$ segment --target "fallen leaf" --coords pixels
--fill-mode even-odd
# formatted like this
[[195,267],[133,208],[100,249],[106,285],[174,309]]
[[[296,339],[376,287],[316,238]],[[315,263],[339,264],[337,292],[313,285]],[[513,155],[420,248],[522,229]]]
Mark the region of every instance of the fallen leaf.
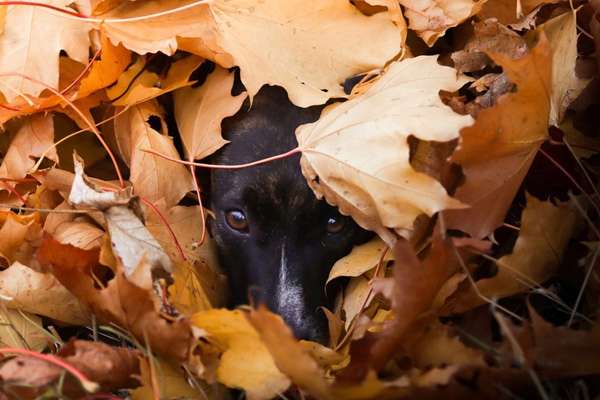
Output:
[[48,345],[49,339],[43,327],[41,318],[36,315],[19,310],[6,308],[2,306],[0,309],[0,346],[5,347],[29,349],[35,351],[41,351]]
[[89,323],[91,319],[90,311],[51,274],[38,272],[22,264],[16,262],[8,268],[0,272],[0,294],[4,299],[7,307],[45,316],[68,324],[81,325]]
[[562,0],[491,0],[484,3],[480,13],[478,14],[483,18],[496,18],[501,23],[507,25],[516,23],[523,19],[537,8],[545,4],[554,4],[559,2]]
[[168,320],[162,317],[159,304],[153,291],[143,289],[130,282],[119,268],[115,271],[114,276],[104,287],[98,287],[97,278],[93,270],[99,266],[99,249],[85,250],[62,244],[47,236],[38,250],[38,261],[51,269],[53,275],[81,301],[87,305],[103,323],[114,323],[133,334],[141,343],[146,344],[157,353],[181,362],[188,359],[192,338],[191,328],[188,321],[184,319]]
[[[0,177],[10,179],[22,179],[27,175],[35,164],[34,158],[42,156],[50,147],[50,149],[44,156],[58,164],[58,156],[55,149],[51,148],[54,143],[54,136],[53,119],[52,115],[36,115],[27,120],[15,135],[9,147],[2,160],[0,167]],[[0,188],[6,190],[6,183],[0,181]]]
[[[59,73],[59,54],[61,50],[65,50],[69,57],[84,64],[88,61],[89,38],[87,33],[92,29],[93,25],[81,19],[67,18],[64,14],[31,5],[9,5],[6,14],[5,32],[0,36],[0,74],[18,73],[32,78],[42,82],[54,89],[58,89]],[[46,88],[42,85],[26,79],[22,76],[14,76],[4,75],[0,89],[9,103],[13,102],[16,98],[25,95],[36,97]],[[48,0],[44,3],[68,10],[66,6],[70,4],[71,0]]]
[[330,271],[326,284],[339,277],[357,277],[374,268],[378,265],[381,260],[384,264],[393,259],[391,252],[385,243],[380,238],[375,238],[367,243],[354,247],[350,254],[340,259],[335,263]]
[[101,50],[100,59],[93,62],[88,75],[82,79],[77,93],[79,97],[85,97],[97,90],[105,88],[109,86],[118,80],[120,76],[129,64],[132,56],[128,50],[119,45],[114,47],[104,34],[101,38]]
[[127,24],[105,21],[102,28],[113,42],[122,42],[124,46],[142,54],[159,51],[172,55],[177,47],[176,37],[197,39],[199,40],[185,43],[198,54],[211,59],[225,67],[236,65],[241,68],[241,78],[252,98],[264,84],[278,85],[286,88],[293,103],[302,107],[324,103],[331,97],[345,97],[341,85],[347,77],[381,67],[401,51],[401,27],[392,22],[394,15],[384,11],[368,18],[349,3],[327,0],[307,14],[302,0],[289,1],[284,4],[271,0],[261,3],[245,0],[227,1],[215,0],[208,3],[191,6],[191,2],[171,1],[158,3],[129,2],[109,14],[109,18],[133,17],[163,12],[181,6],[180,10],[163,16]]
[[223,350],[217,372],[218,381],[230,387],[244,389],[249,399],[269,399],[284,392],[291,382],[278,370],[271,355],[261,340],[258,333],[248,321],[242,311],[238,310],[213,309],[201,312],[191,317],[192,324],[206,332],[206,339]]
[[76,247],[86,250],[94,248],[99,248],[101,245],[103,236],[106,235],[104,231],[96,226],[86,221],[67,221],[58,225],[55,229],[51,230],[45,229],[46,232],[51,233],[56,240],[64,244],[70,244]]
[[485,237],[503,222],[505,215],[541,144],[547,138],[548,118],[550,110],[550,95],[549,88],[551,77],[550,47],[545,36],[541,35],[538,43],[527,55],[515,60],[499,54],[488,53],[497,64],[502,66],[510,81],[516,84],[516,91],[502,95],[494,106],[480,111],[474,125],[462,129],[460,143],[451,160],[461,165],[466,179],[464,184],[457,189],[455,197],[472,207],[462,210],[452,210],[444,211],[444,217],[449,228],[462,230],[477,238]]
[[29,263],[33,257],[32,256],[33,250],[36,246],[41,238],[41,234],[40,215],[36,213],[24,218],[16,215],[11,212],[2,212],[4,221],[0,229],[0,263],[5,266],[9,265],[14,262],[18,262]]
[[217,66],[214,72],[209,75],[205,83],[199,88],[185,88],[174,92],[174,111],[187,159],[191,160],[204,158],[213,153],[228,142],[221,137],[221,121],[226,117],[234,115],[240,108],[247,96],[245,92],[237,96],[231,96],[231,91],[234,81],[234,73]]
[[590,81],[590,79],[581,79],[577,77],[575,70],[578,53],[577,46],[577,34],[576,11],[574,10],[565,13],[546,22],[538,27],[536,31],[543,31],[547,36],[552,52],[552,75],[551,88],[552,88],[550,117],[549,121],[550,125],[558,126],[563,119],[567,108],[580,94]]
[[368,279],[363,276],[357,276],[359,277],[352,278],[344,288],[344,297],[342,305],[342,310],[344,311],[345,325],[344,323],[345,329],[348,329],[353,320],[358,316],[361,311],[369,306],[374,297],[374,294]]
[[448,196],[442,185],[425,174],[415,172],[409,164],[409,146],[406,139],[411,135],[424,140],[447,141],[457,138],[460,129],[473,123],[471,117],[456,114],[441,102],[438,94],[439,90],[456,91],[466,80],[457,78],[455,69],[438,65],[435,57],[423,56],[392,63],[384,75],[363,94],[347,102],[327,107],[318,122],[300,127],[296,132],[302,155],[301,164],[304,176],[318,198],[324,197],[331,204],[337,205],[342,213],[351,215],[362,227],[375,231],[388,245],[394,242],[395,236],[389,229],[404,235],[411,231],[415,218],[423,213],[430,215],[442,209],[463,207],[461,203]]
[[507,297],[519,293],[525,292],[540,285],[554,274],[559,265],[566,247],[578,224],[577,211],[565,203],[556,206],[549,202],[543,202],[532,196],[527,196],[527,206],[523,212],[519,236],[511,254],[502,257],[496,261],[498,272],[495,276],[477,281],[477,291],[470,287],[465,291],[457,293],[455,299],[450,299],[449,307],[454,312],[462,312],[486,303],[486,299]]
[[203,277],[199,274],[195,266],[187,262],[175,263],[173,274],[172,275],[174,282],[169,288],[169,298],[174,307],[185,316],[190,317],[194,314],[212,308],[211,302],[206,293],[202,284]]
[[150,126],[150,118],[157,117],[162,118],[162,112],[153,100],[130,108],[115,119],[115,132],[121,153],[130,166],[131,170],[130,180],[133,184],[135,193],[143,197],[146,201],[155,202],[164,199],[168,208],[176,205],[183,196],[194,189],[192,178],[187,167],[148,153],[143,150],[153,150],[171,157],[180,158],[171,137],[160,133]]
[[428,46],[432,46],[439,37],[443,36],[448,29],[456,26],[472,16],[478,13],[486,0],[427,0],[423,1],[415,0],[400,0],[400,4],[405,8],[405,15],[409,22],[409,28],[415,31],[425,42]]

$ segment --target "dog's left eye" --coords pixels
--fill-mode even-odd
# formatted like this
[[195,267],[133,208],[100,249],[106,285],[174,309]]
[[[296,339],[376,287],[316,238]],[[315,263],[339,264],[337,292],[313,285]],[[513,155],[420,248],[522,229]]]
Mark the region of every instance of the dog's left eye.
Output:
[[344,229],[345,225],[345,219],[343,216],[339,215],[337,216],[330,216],[327,221],[326,228],[328,233],[332,233],[333,234],[341,232]]
[[248,232],[248,223],[245,213],[240,210],[231,210],[226,213],[226,221],[229,226],[234,229],[243,232]]

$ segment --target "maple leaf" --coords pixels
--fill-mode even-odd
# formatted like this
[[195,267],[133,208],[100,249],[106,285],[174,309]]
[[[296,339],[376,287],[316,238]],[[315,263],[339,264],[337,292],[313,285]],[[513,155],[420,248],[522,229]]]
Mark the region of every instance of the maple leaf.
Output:
[[301,165],[304,176],[318,198],[324,197],[331,204],[337,205],[342,213],[351,215],[362,227],[375,231],[388,243],[393,243],[395,238],[388,228],[405,235],[412,229],[415,218],[422,213],[430,215],[442,209],[463,207],[461,203],[449,197],[440,183],[427,175],[414,171],[409,163],[409,149],[407,138],[411,135],[424,140],[449,141],[457,137],[460,129],[472,123],[472,117],[458,115],[442,103],[438,95],[439,90],[456,91],[466,80],[457,78],[455,69],[438,65],[435,57],[422,56],[391,64],[385,74],[364,93],[344,103],[327,107],[317,122],[299,127],[296,132],[302,154]]
[[502,66],[510,81],[517,85],[516,91],[502,95],[493,106],[480,111],[474,125],[462,129],[460,143],[451,160],[462,166],[466,181],[455,193],[455,197],[472,207],[467,209],[445,211],[444,216],[450,228],[458,229],[480,238],[488,235],[503,222],[505,215],[541,144],[547,138],[548,120],[550,109],[551,54],[547,39],[541,34],[538,44],[526,55],[515,60],[498,53],[488,53],[497,64]]
[[235,97],[230,95],[234,80],[234,74],[220,67],[216,67],[215,71],[210,74],[205,82],[199,89],[187,88],[179,90],[174,93],[174,111],[184,147],[186,157],[191,160],[204,158],[213,153],[228,142],[221,137],[221,121],[226,117],[234,115],[240,108],[247,96],[245,92]]
[[498,272],[495,276],[477,281],[476,288],[470,287],[465,291],[457,292],[448,302],[448,307],[454,312],[462,312],[485,303],[486,299],[501,298],[524,292],[539,286],[554,274],[559,265],[567,245],[578,225],[578,219],[577,212],[566,204],[560,204],[556,206],[549,202],[543,202],[532,196],[527,196],[527,206],[523,212],[519,236],[511,254],[502,257],[496,261]]
[[185,166],[171,162],[160,157],[143,151],[149,149],[173,157],[179,157],[172,140],[169,136],[160,133],[151,127],[149,121],[151,117],[159,117],[163,127],[163,132],[167,132],[162,117],[163,113],[155,101],[149,101],[132,107],[115,118],[115,135],[124,159],[130,165],[131,171],[130,180],[133,184],[135,192],[149,201],[154,202],[164,199],[167,207],[175,206],[185,194],[193,190],[194,186],[191,175]]
[[192,323],[206,332],[206,339],[210,341],[223,350],[217,372],[217,377],[220,382],[230,387],[244,389],[250,399],[269,399],[286,390],[290,384],[290,380],[278,370],[268,350],[261,341],[257,332],[247,320],[242,311],[238,310],[213,309],[198,313],[191,317]]
[[38,328],[42,325],[42,319],[37,315],[25,312],[20,309],[12,309],[4,307],[0,311],[0,344],[4,347],[8,347],[30,349],[36,351],[42,351],[47,345],[47,338],[44,331]]
[[282,1],[272,0],[258,3],[247,0],[226,1],[215,0],[183,10],[190,2],[170,1],[159,2],[131,2],[111,12],[109,18],[133,17],[163,12],[182,6],[181,11],[128,24],[105,21],[101,27],[111,39],[139,53],[162,51],[171,55],[177,47],[177,38],[199,38],[199,42],[194,43],[196,53],[211,59],[225,67],[236,65],[241,68],[241,78],[252,98],[264,84],[285,86],[292,103],[304,107],[324,103],[331,97],[345,97],[341,85],[347,77],[381,67],[400,52],[403,44],[400,40],[403,27],[391,22],[395,14],[385,12],[369,17],[363,15],[349,3],[332,0],[323,1],[308,13],[302,0]]
[[[12,5],[7,8],[5,30],[0,37],[0,74],[17,73],[36,79],[58,90],[59,74],[59,54],[61,50],[65,50],[69,57],[82,63],[87,63],[89,44],[88,32],[93,28],[92,24],[83,20],[70,18],[60,13],[46,8],[26,5]],[[30,95],[37,97],[46,87],[26,79],[22,76],[3,76],[0,91],[10,103],[21,95]],[[71,0],[47,0],[47,4],[66,9]]]

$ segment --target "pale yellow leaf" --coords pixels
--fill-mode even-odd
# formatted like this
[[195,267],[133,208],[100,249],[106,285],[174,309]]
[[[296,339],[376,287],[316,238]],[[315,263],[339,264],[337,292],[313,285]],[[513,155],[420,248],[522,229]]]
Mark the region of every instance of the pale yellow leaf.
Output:
[[8,268],[0,272],[0,295],[5,299],[9,299],[5,304],[10,308],[20,309],[27,312],[41,315],[67,323],[78,325],[84,325],[90,322],[91,316],[88,309],[70,292],[52,275],[37,272],[22,264],[15,262]]
[[[67,17],[63,14],[46,8],[26,5],[9,5],[6,13],[5,30],[0,37],[0,73],[18,73],[38,80],[53,88],[58,90],[59,72],[59,54],[61,50],[65,50],[69,57],[82,63],[87,63],[88,57],[89,40],[88,33],[94,25],[85,21]],[[11,103],[17,96],[26,95],[38,96],[46,87],[26,79],[22,76],[3,76],[0,88],[6,99]],[[71,0],[46,0],[44,3],[63,8],[70,4]]]
[[334,265],[330,271],[327,283],[339,277],[357,277],[374,268],[382,261],[384,265],[388,261],[393,260],[393,255],[384,242],[380,238],[376,237],[367,243],[354,247],[350,254],[338,260]]
[[243,312],[238,310],[212,309],[195,314],[191,319],[193,324],[206,332],[206,339],[224,351],[220,359],[220,363],[217,370],[217,379],[229,387],[244,389],[249,399],[270,399],[285,391],[290,384],[289,379],[278,370],[271,355],[261,340],[257,332],[247,320]]
[[217,66],[214,72],[209,75],[205,83],[199,88],[185,88],[174,92],[174,108],[175,116],[187,158],[191,160],[196,159],[201,159],[211,154],[227,143],[221,136],[221,121],[226,117],[234,115],[240,108],[247,96],[245,92],[235,97],[231,96],[231,91],[234,81],[234,74],[222,68]]
[[8,309],[4,307],[0,307],[0,347],[23,348],[35,351],[42,351],[48,344],[49,338],[44,331],[41,318],[35,315],[18,310]]
[[409,163],[409,149],[407,138],[411,135],[423,140],[448,141],[457,138],[460,129],[473,123],[472,117],[458,115],[442,103],[438,94],[440,90],[454,91],[461,87],[465,80],[457,77],[455,69],[438,65],[436,57],[422,56],[391,64],[386,73],[364,93],[346,102],[328,107],[317,122],[299,127],[296,132],[302,155],[301,164],[304,176],[315,193],[319,198],[324,197],[331,204],[337,205],[342,213],[350,215],[362,226],[376,232],[389,244],[394,242],[395,236],[390,230],[406,235],[412,230],[414,218],[423,213],[430,215],[443,209],[464,207],[460,202],[448,196],[442,185],[431,177],[413,170]]

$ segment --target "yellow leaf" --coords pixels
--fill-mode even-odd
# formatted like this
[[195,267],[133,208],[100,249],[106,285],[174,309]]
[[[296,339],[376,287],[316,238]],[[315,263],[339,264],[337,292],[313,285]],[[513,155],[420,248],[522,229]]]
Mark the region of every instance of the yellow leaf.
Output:
[[354,247],[350,254],[338,260],[334,265],[330,271],[327,283],[339,277],[357,277],[376,267],[381,259],[384,264],[393,259],[392,253],[384,242],[380,238],[375,238],[367,243]]
[[201,277],[198,273],[195,267],[188,262],[180,262],[175,265],[173,273],[174,284],[169,287],[170,300],[177,310],[187,316],[197,313],[201,311],[211,309],[212,305],[201,283]]
[[[0,37],[0,73],[19,73],[45,83],[54,89],[58,89],[59,73],[59,54],[61,50],[65,50],[69,57],[82,63],[87,63],[89,44],[88,32],[92,29],[93,25],[85,21],[66,17],[64,14],[45,8],[27,5],[9,5],[6,12],[5,31]],[[21,76],[3,76],[0,88],[6,99],[11,102],[23,94],[37,96],[46,88]],[[63,8],[70,4],[71,0],[48,0],[44,3]]]
[[246,92],[233,98],[231,91],[234,81],[234,74],[220,67],[216,67],[215,71],[210,74],[204,84],[199,89],[185,88],[174,92],[174,110],[184,147],[186,157],[191,160],[196,159],[201,159],[211,154],[227,143],[221,136],[221,121],[226,117],[234,115],[240,108],[247,96]]
[[406,139],[411,135],[424,140],[447,141],[457,138],[460,129],[472,123],[472,117],[458,115],[442,103],[438,94],[440,90],[455,91],[466,81],[456,77],[456,70],[438,64],[435,57],[422,56],[393,63],[380,79],[373,84],[366,92],[344,103],[328,106],[318,122],[299,127],[296,132],[302,155],[301,164],[304,175],[318,198],[325,197],[328,202],[338,206],[343,214],[350,215],[362,226],[376,232],[389,244],[393,243],[396,237],[390,229],[399,234],[407,235],[411,231],[415,218],[422,213],[430,215],[442,209],[463,207],[460,202],[448,196],[442,185],[431,177],[413,170],[409,163],[409,146]]
[[291,383],[276,367],[270,353],[261,341],[257,332],[247,320],[243,312],[239,310],[212,309],[198,313],[191,317],[192,323],[206,332],[206,338],[223,351],[217,371],[218,380],[229,387],[239,388],[245,390],[249,399],[269,399],[285,391]]

